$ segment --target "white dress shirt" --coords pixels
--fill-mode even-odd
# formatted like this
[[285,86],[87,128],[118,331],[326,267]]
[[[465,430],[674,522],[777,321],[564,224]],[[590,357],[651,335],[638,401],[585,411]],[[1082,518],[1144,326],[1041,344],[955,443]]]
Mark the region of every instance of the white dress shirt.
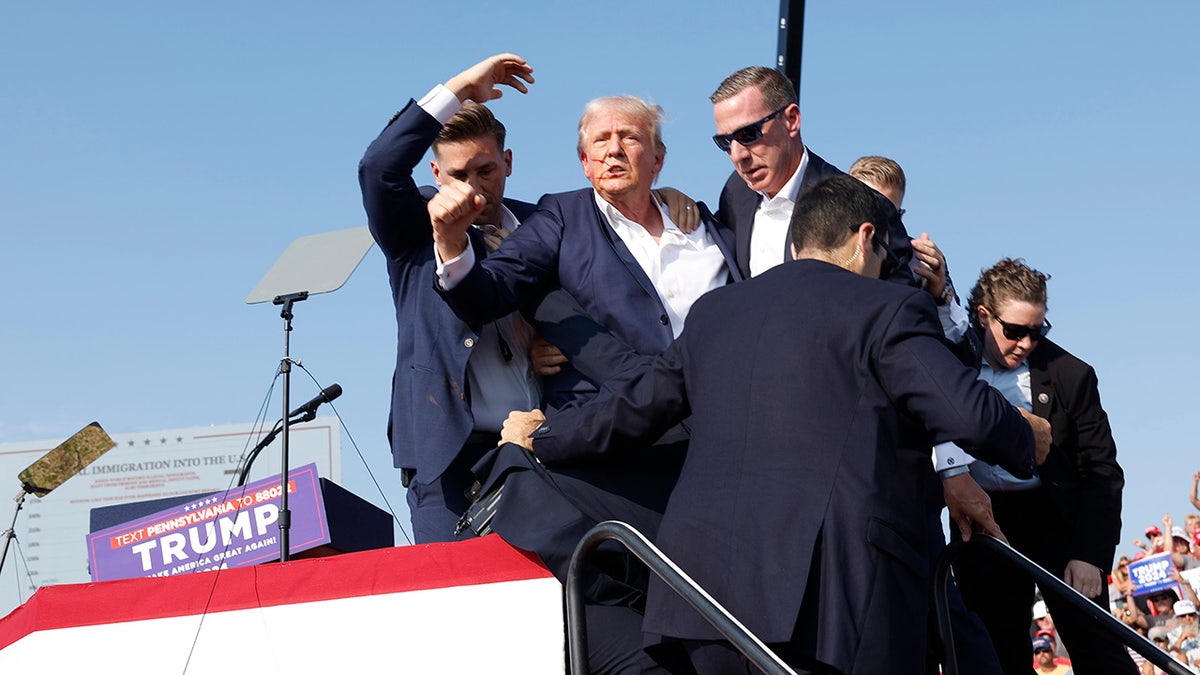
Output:
[[626,246],[654,286],[669,318],[674,337],[678,338],[683,329],[686,318],[692,304],[703,294],[725,284],[729,273],[724,256],[703,223],[691,234],[685,234],[670,220],[667,208],[652,196],[662,216],[664,231],[657,242],[642,225],[627,218],[616,208],[593,191],[596,204],[610,226]]
[[773,198],[769,197],[764,193],[760,192],[761,199],[755,212],[750,240],[749,268],[751,277],[758,275],[790,258],[790,221],[802,181],[808,165],[809,154],[806,147],[799,165],[795,172]]

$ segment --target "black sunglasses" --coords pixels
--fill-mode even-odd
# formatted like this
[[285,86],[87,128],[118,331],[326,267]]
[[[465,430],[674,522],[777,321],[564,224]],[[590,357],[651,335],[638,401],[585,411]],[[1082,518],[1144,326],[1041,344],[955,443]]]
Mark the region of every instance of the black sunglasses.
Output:
[[734,140],[743,146],[750,146],[762,139],[762,127],[788,108],[792,104],[788,104],[757,121],[727,134],[717,134],[712,137],[718,148],[728,153]]
[[1021,324],[1014,324],[1006,322],[998,317],[994,312],[991,312],[992,318],[1000,324],[1002,328],[1004,336],[1009,339],[1014,341],[1018,341],[1029,335],[1034,342],[1039,341],[1042,337],[1046,336],[1052,327],[1049,321],[1045,320],[1044,325],[1031,327]]

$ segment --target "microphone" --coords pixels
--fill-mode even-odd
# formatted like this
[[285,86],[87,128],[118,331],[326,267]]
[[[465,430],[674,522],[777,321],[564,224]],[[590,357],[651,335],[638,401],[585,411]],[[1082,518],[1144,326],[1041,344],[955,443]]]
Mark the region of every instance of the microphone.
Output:
[[322,403],[331,402],[342,394],[342,387],[338,384],[333,384],[323,390],[316,396],[288,414],[289,418],[304,414],[312,415]]

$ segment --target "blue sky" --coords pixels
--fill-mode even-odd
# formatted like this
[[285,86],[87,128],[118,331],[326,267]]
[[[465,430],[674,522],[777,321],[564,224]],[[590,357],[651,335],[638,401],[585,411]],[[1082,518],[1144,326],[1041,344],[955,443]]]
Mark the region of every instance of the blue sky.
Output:
[[[434,85],[491,53],[514,51],[532,63],[537,81],[527,97],[510,93],[492,107],[507,124],[515,159],[508,194],[528,199],[584,185],[573,151],[575,123],[584,103],[595,96],[631,92],[665,107],[668,156],[661,180],[713,205],[731,166],[708,138],[714,132],[707,96],[725,75],[743,66],[775,61],[777,2],[594,2],[337,3],[25,3],[9,8],[0,27],[0,285],[7,290],[0,330],[0,442],[62,438],[94,419],[114,433],[253,420],[282,355],[282,324],[275,307],[242,302],[287,244],[297,237],[365,224],[356,178],[357,159],[393,112]],[[1200,140],[1193,127],[1200,95],[1200,66],[1193,48],[1200,3],[957,3],[808,1],[802,91],[803,137],[810,148],[842,168],[864,153],[893,156],[908,172],[907,222],[912,233],[928,231],[947,253],[958,286],[968,289],[980,269],[1005,256],[1020,256],[1051,275],[1049,311],[1056,341],[1096,367],[1127,477],[1124,543],[1169,510],[1181,523],[1192,475],[1200,466],[1188,420],[1195,410],[1197,303],[1193,296],[1196,214],[1188,199]],[[396,331],[382,256],[375,248],[342,290],[297,304],[291,351],[323,386],[338,381],[346,390],[336,407],[394,506],[404,502],[384,439]],[[344,476],[349,489],[379,502],[366,470],[345,437]],[[305,400],[319,389],[302,372],[294,379],[293,400]]]

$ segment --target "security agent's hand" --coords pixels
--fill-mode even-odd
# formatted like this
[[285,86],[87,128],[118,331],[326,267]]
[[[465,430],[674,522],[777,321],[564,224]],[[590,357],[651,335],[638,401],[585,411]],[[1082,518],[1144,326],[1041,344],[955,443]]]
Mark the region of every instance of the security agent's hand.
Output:
[[947,279],[947,268],[945,256],[930,238],[928,232],[923,232],[920,238],[911,240],[914,263],[912,267],[914,274],[924,280],[924,289],[941,305],[941,296],[946,287]]
[[1081,594],[1088,598],[1093,598],[1100,594],[1101,588],[1101,579],[1103,574],[1100,568],[1081,560],[1070,560],[1066,566],[1063,577],[1064,581]]
[[1036,463],[1039,465],[1043,464],[1048,455],[1052,441],[1050,422],[1018,406],[1016,408],[1022,415],[1030,425],[1034,435],[1036,458]]
[[440,259],[444,262],[457,257],[464,252],[468,244],[467,229],[487,205],[486,198],[462,181],[454,181],[442,187],[428,203],[427,207],[433,228],[434,239]]
[[470,100],[481,103],[502,97],[504,92],[497,85],[505,85],[525,94],[528,90],[524,82],[533,83],[532,69],[523,58],[511,53],[506,53],[489,57],[447,81],[444,86],[455,94],[460,101]]
[[965,473],[942,479],[944,496],[952,522],[957,526],[963,541],[969,541],[972,533],[978,531],[1006,542],[1006,538],[994,520],[990,498],[969,474]]
[[530,350],[530,361],[535,373],[544,376],[551,376],[561,372],[561,365],[569,361],[556,346],[538,336],[534,336],[531,341]]
[[685,234],[690,234],[698,228],[700,220],[699,211],[695,201],[685,194],[673,188],[665,187],[654,190],[658,198],[664,202],[668,208],[670,220]]
[[544,414],[539,409],[527,412],[513,410],[505,421],[501,430],[501,443],[514,443],[533,453],[533,440],[530,436],[545,420]]

